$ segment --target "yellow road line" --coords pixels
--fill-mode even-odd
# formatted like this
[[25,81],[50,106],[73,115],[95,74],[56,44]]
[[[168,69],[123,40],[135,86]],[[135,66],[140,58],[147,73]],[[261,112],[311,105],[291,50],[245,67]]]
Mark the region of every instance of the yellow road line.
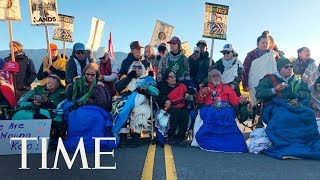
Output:
[[147,155],[146,157],[144,166],[143,171],[141,178],[143,180],[152,180],[153,178],[154,161],[155,157],[156,145],[154,144],[155,145],[150,144],[148,150]]
[[166,179],[169,180],[177,180],[176,168],[175,167],[172,151],[171,146],[167,144],[165,144],[164,149],[165,155],[165,159],[166,175]]

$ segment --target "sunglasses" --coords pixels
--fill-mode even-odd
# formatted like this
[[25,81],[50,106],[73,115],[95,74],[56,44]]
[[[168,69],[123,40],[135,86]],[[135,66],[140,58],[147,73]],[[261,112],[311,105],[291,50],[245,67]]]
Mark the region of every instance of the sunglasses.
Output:
[[85,51],[75,51],[75,54],[79,55],[80,54],[85,54]]
[[87,76],[91,76],[92,77],[96,76],[96,74],[86,73],[84,74]]
[[230,54],[231,51],[225,51],[224,50],[223,55]]
[[294,67],[291,65],[287,65],[283,67],[286,69],[292,68],[291,69]]
[[139,66],[133,65],[132,69],[142,69],[142,66]]

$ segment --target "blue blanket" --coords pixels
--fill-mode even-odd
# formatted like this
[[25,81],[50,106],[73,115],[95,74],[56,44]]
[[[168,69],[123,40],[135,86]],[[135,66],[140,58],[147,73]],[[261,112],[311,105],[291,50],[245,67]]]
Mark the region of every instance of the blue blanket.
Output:
[[271,147],[263,151],[264,154],[271,156],[275,158],[281,159],[285,156],[290,156],[300,158],[305,158],[320,159],[320,138],[317,125],[315,116],[311,108],[307,107],[293,107],[288,105],[283,99],[275,98],[271,104],[264,108],[263,115],[263,121],[267,124],[266,133],[268,137],[272,143]]
[[[64,142],[65,147],[68,152],[75,152],[78,144],[81,137],[83,138],[86,152],[94,152],[95,145],[95,141],[92,137],[113,137],[111,133],[112,123],[112,119],[109,113],[105,110],[97,106],[91,105],[84,105],[86,106],[81,106],[75,109],[68,113],[68,131],[67,138]],[[108,141],[100,140],[100,150],[102,151],[109,150],[113,149],[117,147],[117,143],[114,141]],[[70,106],[71,104],[66,103]]]
[[225,107],[221,109],[217,109],[211,106],[206,106],[200,109],[200,116],[203,120],[203,124],[198,131],[195,136],[196,139],[200,147],[203,149],[211,151],[232,152],[246,152],[248,151],[246,143],[244,138],[236,123],[235,118],[235,110],[231,107]]

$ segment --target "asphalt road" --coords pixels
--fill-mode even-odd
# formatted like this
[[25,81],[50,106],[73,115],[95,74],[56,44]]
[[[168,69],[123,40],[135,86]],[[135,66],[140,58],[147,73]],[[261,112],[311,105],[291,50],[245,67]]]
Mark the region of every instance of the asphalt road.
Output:
[[[123,179],[131,179],[129,180],[141,179],[142,175],[146,179],[150,179],[150,172],[152,179],[174,179],[176,178],[185,180],[192,179],[247,179],[287,179],[304,179],[320,179],[320,161],[312,160],[279,160],[260,154],[257,155],[248,153],[221,153],[207,152],[195,147],[186,147],[188,148],[166,146],[165,148],[153,145],[146,144],[137,148],[130,148],[116,149],[114,152],[115,157],[108,155],[101,155],[101,166],[113,166],[116,162],[116,170],[81,170],[82,164],[79,154],[72,168],[69,170],[62,156],[59,156],[58,165],[59,170],[38,170],[41,166],[41,154],[28,154],[28,164],[29,170],[19,170],[21,163],[21,159],[20,155],[0,156],[0,180],[25,180],[32,179],[47,180],[56,179],[60,180],[65,179],[70,180]],[[53,167],[55,156],[55,151],[51,149],[48,153],[48,167]],[[94,154],[87,154],[88,162],[90,168],[94,168]],[[70,158],[74,154],[69,154]],[[172,147],[172,155],[170,152]]]

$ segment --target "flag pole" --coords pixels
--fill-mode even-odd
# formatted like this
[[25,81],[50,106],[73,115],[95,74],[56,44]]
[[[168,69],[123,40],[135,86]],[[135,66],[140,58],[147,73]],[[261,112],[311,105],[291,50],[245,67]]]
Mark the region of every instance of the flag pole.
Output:
[[[15,62],[15,57],[13,43],[12,27],[12,23],[11,20],[8,20],[9,35],[10,39],[10,45],[11,61],[14,62]],[[14,82],[13,83],[13,88],[15,97],[15,101],[17,101],[17,95],[16,82],[16,78],[14,74],[12,73],[10,73],[10,81]]]
[[214,38],[212,38],[211,47],[210,53],[210,57],[209,68],[214,64],[212,64],[213,62],[213,56],[214,42]]
[[49,26],[45,25],[45,31],[46,37],[47,49],[49,61],[49,64],[51,67],[52,63],[51,52],[50,47],[50,43],[49,36],[48,27]]

